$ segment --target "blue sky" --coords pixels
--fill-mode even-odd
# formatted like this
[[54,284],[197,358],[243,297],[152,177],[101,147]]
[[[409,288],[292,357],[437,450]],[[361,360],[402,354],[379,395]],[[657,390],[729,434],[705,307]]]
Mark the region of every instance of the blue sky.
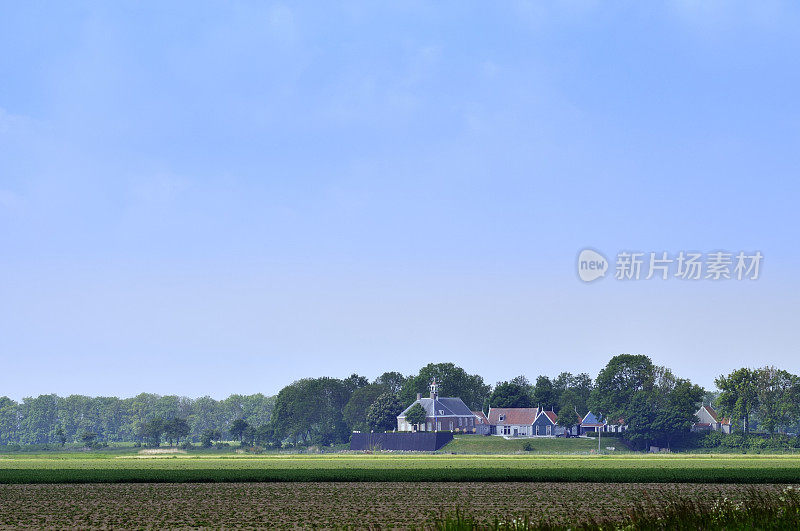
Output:
[[[775,364],[800,373],[797,269],[800,185],[800,6],[787,2],[683,2],[658,3],[542,2],[338,3],[88,3],[0,2],[0,394],[16,398],[50,392],[128,396],[143,391],[194,396],[276,391],[301,376],[413,372],[428,362],[452,361],[492,383],[516,376],[598,371],[614,353],[642,353],[707,387],[717,375],[743,365]],[[761,279],[752,282],[602,281],[583,285],[574,272],[577,253],[587,245],[613,257],[617,251],[760,250],[765,256]]]

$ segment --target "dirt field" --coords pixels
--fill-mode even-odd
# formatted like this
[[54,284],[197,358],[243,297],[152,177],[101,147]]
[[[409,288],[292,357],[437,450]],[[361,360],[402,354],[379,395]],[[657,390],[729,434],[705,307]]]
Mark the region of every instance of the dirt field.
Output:
[[156,484],[106,484],[0,485],[0,526],[25,527],[79,527],[83,528],[116,527],[196,527],[200,526],[295,527],[339,527],[343,526],[424,527],[442,513],[455,511],[468,512],[488,522],[496,518],[502,521],[528,516],[532,519],[550,518],[552,523],[569,524],[581,515],[622,518],[627,508],[648,497],[657,500],[661,493],[673,492],[699,499],[742,498],[753,488],[780,491],[780,485],[654,484],[516,483],[297,483]]

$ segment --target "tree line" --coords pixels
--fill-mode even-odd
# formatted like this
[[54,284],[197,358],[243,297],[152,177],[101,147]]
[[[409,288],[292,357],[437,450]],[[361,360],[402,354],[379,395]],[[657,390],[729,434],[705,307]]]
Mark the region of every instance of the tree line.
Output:
[[730,418],[734,429],[746,434],[757,428],[770,434],[797,426],[800,415],[800,378],[785,371],[771,367],[737,370],[716,379],[717,390],[710,392],[675,374],[668,368],[655,365],[648,356],[623,354],[613,357],[594,379],[586,373],[575,374],[564,372],[554,377],[538,376],[532,383],[524,375],[489,386],[480,375],[472,374],[451,363],[428,364],[413,376],[389,371],[372,380],[356,374],[346,378],[304,378],[284,387],[276,396],[234,395],[222,400],[141,394],[131,398],[43,395],[18,402],[0,396],[0,445],[23,444],[134,442],[156,446],[165,441],[171,444],[190,441],[208,446],[224,439],[265,446],[294,445],[327,445],[347,442],[352,431],[388,431],[396,428],[396,416],[416,399],[417,393],[427,396],[430,382],[435,378],[440,384],[439,395],[461,398],[470,409],[487,411],[489,407],[539,407],[557,412],[559,425],[574,426],[589,409],[611,423],[624,423],[628,428],[624,436],[632,446],[645,448],[651,444],[667,446],[688,434],[700,404],[713,402],[720,414]]

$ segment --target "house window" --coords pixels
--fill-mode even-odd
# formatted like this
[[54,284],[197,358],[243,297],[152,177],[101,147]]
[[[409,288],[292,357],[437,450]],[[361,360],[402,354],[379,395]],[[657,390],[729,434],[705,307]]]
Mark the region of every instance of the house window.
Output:
[[501,422],[505,420],[505,416],[504,414],[500,414],[499,417],[499,421]]
[[511,427],[509,426],[503,426],[503,435],[510,435],[511,431]]
[[536,435],[538,436],[540,434],[539,431],[539,427],[537,424],[536,429]]
[[552,428],[549,424],[547,427],[546,425],[546,433],[547,435],[551,435],[552,433]]
[[462,425],[463,420],[460,416],[458,420],[459,427],[463,426]]
[[438,411],[439,415],[444,415],[444,410],[440,410]]

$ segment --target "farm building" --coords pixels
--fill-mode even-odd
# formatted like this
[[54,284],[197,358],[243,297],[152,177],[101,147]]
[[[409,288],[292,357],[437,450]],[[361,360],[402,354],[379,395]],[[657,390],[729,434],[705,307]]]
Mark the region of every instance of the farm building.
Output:
[[553,411],[545,411],[539,408],[490,408],[488,418],[489,423],[492,429],[491,434],[502,436],[523,437],[548,436],[559,435],[565,432],[564,428],[556,424],[557,416]]
[[604,431],[605,423],[598,418],[595,414],[590,411],[580,420],[578,428],[578,435],[583,435],[590,432],[599,432]]
[[476,418],[475,422],[476,426],[475,433],[482,435],[491,435],[491,426],[485,414],[481,411],[472,411]]
[[545,436],[562,435],[566,432],[565,428],[556,424],[558,416],[552,411],[540,411],[540,412],[533,424],[533,436]]
[[539,408],[489,408],[488,420],[491,426],[493,435],[520,436],[529,436],[533,431],[532,426],[539,413]]
[[692,431],[698,432],[701,431],[720,431],[727,434],[731,433],[731,426],[730,419],[726,418],[720,419],[717,413],[712,407],[711,405],[702,405],[695,414],[699,421],[692,425]]
[[438,396],[438,385],[435,380],[431,384],[429,398],[422,398],[418,393],[417,400],[397,416],[398,431],[414,431],[415,427],[405,420],[406,413],[416,404],[420,404],[426,412],[426,421],[418,427],[420,431],[460,431],[475,432],[478,420],[475,415],[460,398]]

